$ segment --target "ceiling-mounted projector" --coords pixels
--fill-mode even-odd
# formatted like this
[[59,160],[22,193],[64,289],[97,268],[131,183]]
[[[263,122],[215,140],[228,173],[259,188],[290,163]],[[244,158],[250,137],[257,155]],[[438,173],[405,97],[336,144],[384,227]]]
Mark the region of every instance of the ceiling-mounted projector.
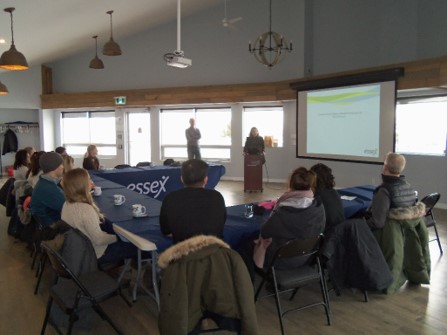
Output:
[[168,53],[164,55],[164,58],[167,63],[167,65],[179,68],[184,68],[188,67],[192,65],[192,60],[184,57],[183,53],[175,52],[173,53]]
[[173,57],[167,60],[167,65],[180,68],[184,68],[188,67],[192,65],[192,60],[181,56],[173,56]]

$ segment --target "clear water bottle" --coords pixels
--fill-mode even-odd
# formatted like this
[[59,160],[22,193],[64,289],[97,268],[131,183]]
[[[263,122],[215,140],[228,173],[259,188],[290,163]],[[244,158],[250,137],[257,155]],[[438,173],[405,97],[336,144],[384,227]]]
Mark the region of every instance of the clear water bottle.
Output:
[[248,218],[252,218],[254,215],[253,208],[253,204],[245,204],[244,209],[244,217]]

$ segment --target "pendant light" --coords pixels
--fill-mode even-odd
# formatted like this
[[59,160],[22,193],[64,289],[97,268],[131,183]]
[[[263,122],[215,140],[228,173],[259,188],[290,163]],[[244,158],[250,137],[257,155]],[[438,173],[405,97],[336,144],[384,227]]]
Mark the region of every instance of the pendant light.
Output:
[[0,95],[4,95],[9,94],[9,92],[6,86],[0,81]]
[[122,54],[120,47],[113,39],[113,35],[112,16],[113,10],[109,10],[111,11],[105,12],[110,15],[110,22],[111,36],[109,41],[104,45],[103,50],[103,54],[109,56],[118,56]]
[[96,53],[94,58],[90,61],[89,68],[96,69],[103,69],[104,67],[103,61],[102,60],[98,58],[97,49],[97,35],[91,37],[95,39],[95,51]]
[[269,69],[280,62],[285,56],[286,53],[292,52],[292,43],[290,40],[289,44],[281,35],[276,32],[272,31],[272,0],[270,0],[269,21],[269,31],[262,33],[255,41],[253,46],[249,41],[249,52],[254,55],[255,59],[262,64],[268,67]]
[[0,68],[11,70],[24,70],[28,69],[28,64],[24,55],[18,51],[17,51],[14,43],[13,22],[13,16],[12,12],[16,9],[12,7],[4,8],[4,11],[10,13],[11,27],[11,32],[12,36],[11,45],[10,49],[2,54],[0,58]]

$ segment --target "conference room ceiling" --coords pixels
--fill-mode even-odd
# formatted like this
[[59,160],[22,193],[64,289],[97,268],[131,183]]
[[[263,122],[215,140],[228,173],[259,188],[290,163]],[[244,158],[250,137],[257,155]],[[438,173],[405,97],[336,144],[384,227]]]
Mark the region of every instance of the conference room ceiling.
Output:
[[[177,0],[35,0],[11,0],[1,1],[0,24],[0,39],[5,39],[5,43],[0,45],[0,52],[2,53],[10,48],[11,40],[10,14],[2,10],[8,7],[16,7],[13,16],[14,40],[17,50],[24,54],[30,66],[49,63],[85,51],[94,49],[93,35],[98,35],[98,50],[102,50],[102,46],[110,37],[110,17],[106,12],[113,9],[113,37],[117,42],[126,37],[155,27],[176,20],[177,14]],[[183,0],[181,4],[182,17],[188,16],[215,6],[224,6],[224,0]]]

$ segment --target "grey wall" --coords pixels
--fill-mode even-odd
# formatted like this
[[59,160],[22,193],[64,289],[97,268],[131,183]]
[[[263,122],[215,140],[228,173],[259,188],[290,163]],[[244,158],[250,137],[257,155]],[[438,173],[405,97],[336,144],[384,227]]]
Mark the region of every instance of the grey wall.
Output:
[[[444,15],[447,11],[447,1],[441,0],[282,0],[273,2],[273,29],[293,40],[294,50],[282,63],[269,70],[257,63],[247,51],[247,42],[255,40],[256,36],[268,29],[268,1],[252,0],[231,1],[231,16],[242,16],[243,20],[238,23],[239,31],[229,33],[220,26],[224,11],[217,8],[182,20],[182,48],[194,64],[191,68],[180,70],[166,67],[161,56],[176,49],[176,22],[118,41],[124,54],[117,58],[102,56],[106,69],[99,71],[88,69],[88,63],[94,55],[94,51],[74,56],[52,64],[55,89],[60,92],[79,92],[158,87],[167,87],[276,81],[302,77],[306,74],[324,74],[447,55],[447,44],[444,40],[447,32]],[[284,148],[267,149],[267,164],[269,180],[286,180],[291,170],[300,165],[310,167],[315,161],[295,158],[296,111],[294,102],[285,102]],[[422,195],[435,190],[447,195],[446,157],[408,156],[406,175]],[[382,166],[341,162],[327,162],[333,169],[339,186],[378,183]],[[28,97],[25,93],[15,96],[0,97],[0,108],[5,108],[3,101],[37,109],[40,89],[40,68],[23,74],[0,74],[0,78],[10,89],[20,87],[28,76],[29,81],[24,84],[35,86]],[[234,104],[232,125],[233,133],[232,160],[227,166],[227,178],[241,179],[243,175],[241,149],[242,136],[241,123],[242,105]],[[158,106],[152,106],[152,154],[158,155]],[[42,114],[42,121],[53,118],[52,125],[57,128],[57,118],[51,110]],[[3,109],[0,113],[0,121],[12,111]],[[100,46],[107,37],[100,35]],[[52,143],[50,136],[46,136],[45,143]],[[58,129],[54,129],[54,135],[58,135]],[[86,36],[86,43],[92,42]]]

